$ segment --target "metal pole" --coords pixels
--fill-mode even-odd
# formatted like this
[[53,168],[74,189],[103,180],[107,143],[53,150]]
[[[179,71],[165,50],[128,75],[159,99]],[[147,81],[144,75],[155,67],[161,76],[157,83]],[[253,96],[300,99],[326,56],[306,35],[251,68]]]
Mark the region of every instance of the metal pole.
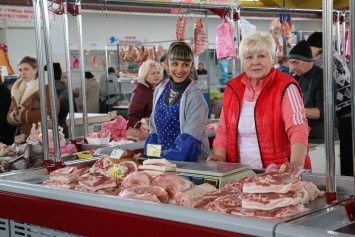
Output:
[[71,142],[72,144],[76,144],[75,120],[74,113],[74,99],[73,95],[72,78],[71,68],[70,61],[69,37],[68,26],[67,3],[63,2],[62,4],[63,8],[63,24],[64,40],[65,52],[66,64],[66,68],[68,84],[69,105],[70,129],[70,136]]
[[[105,66],[106,73],[106,84],[105,82],[106,88],[106,103],[108,103],[110,99],[110,96],[108,92],[109,75],[108,70],[109,59],[108,58],[108,47],[109,46],[105,45],[105,53],[106,67]],[[109,102],[109,112],[111,109],[111,105]],[[114,87],[114,84],[113,85]]]
[[323,15],[322,13],[323,21],[322,27],[323,31],[323,57],[324,61],[323,80],[325,82],[323,90],[324,90],[324,101],[325,105],[324,123],[325,139],[326,161],[326,199],[328,204],[337,199],[336,198],[335,175],[335,163],[334,140],[334,114],[335,110],[334,105],[333,90],[334,92],[332,73],[332,69],[333,49],[332,40],[328,41],[332,38],[332,23],[333,19],[332,10],[332,2],[327,0],[323,0]]
[[42,15],[44,32],[44,38],[45,46],[48,77],[48,83],[50,95],[51,116],[52,120],[52,132],[54,145],[55,167],[58,168],[62,167],[60,149],[58,124],[56,98],[56,92],[54,84],[54,79],[53,66],[51,54],[51,47],[49,28],[48,9],[47,1],[40,1]]
[[84,141],[88,135],[88,120],[87,113],[86,96],[85,73],[84,66],[84,62],[83,41],[82,26],[81,5],[80,1],[78,1],[74,4],[76,5],[78,14],[77,15],[78,39],[79,37],[79,49],[80,67],[81,87],[82,100],[83,108],[83,113],[82,111],[83,117],[84,137]]
[[346,15],[344,12],[342,15],[342,32],[341,39],[342,37],[341,41],[343,46],[342,49],[342,54],[345,58],[345,41],[346,25]]
[[[336,15],[336,36],[337,42],[336,49],[339,54],[341,54],[341,50],[340,48],[341,42],[340,27],[340,12],[338,11]],[[332,36],[333,38],[333,35]]]
[[[41,111],[47,111],[46,102],[46,94],[45,89],[43,61],[42,46],[42,36],[41,31],[42,33],[41,21],[40,16],[41,16],[39,4],[40,0],[33,0],[34,16],[35,27],[36,43],[37,58],[38,66],[38,73],[39,91],[41,99],[40,102],[40,107]],[[48,130],[47,117],[47,113],[43,112],[41,114],[42,141],[44,154],[44,166],[47,167],[49,163],[48,137]]]
[[[239,49],[241,37],[241,32],[240,17],[241,19],[240,12],[240,8],[238,8],[237,11],[238,19],[235,23],[236,27],[236,38],[237,52],[239,55]],[[240,61],[240,59],[238,56],[239,68],[239,73],[240,75],[243,71]],[[233,79],[236,75],[236,72],[234,70],[233,77]],[[235,66],[234,67],[235,69]]]
[[[232,78],[236,77],[236,62],[235,58],[232,58],[231,62],[232,68]],[[230,11],[231,20],[233,21],[234,20],[233,17],[234,15],[233,8],[231,8]],[[235,31],[236,29],[238,33],[240,31],[239,26],[240,25],[236,24]],[[234,42],[233,43],[234,45]]]
[[[352,128],[352,138],[353,152],[352,150],[353,158],[353,163],[354,173],[355,171],[355,137],[354,139],[355,131],[355,119],[354,121],[355,115],[355,100],[354,102],[355,94],[355,80],[351,80],[352,96],[351,104]],[[350,30],[350,59],[351,71],[350,69],[351,74],[351,78],[355,78],[355,65],[354,67],[355,59],[355,46],[354,42],[355,36],[355,32],[354,30]],[[355,19],[354,14],[350,14],[350,29],[354,27],[355,27]],[[355,4],[354,0],[350,0],[350,12],[355,12]],[[354,181],[355,179],[355,172],[354,174]],[[355,185],[355,180],[354,182],[354,187]]]

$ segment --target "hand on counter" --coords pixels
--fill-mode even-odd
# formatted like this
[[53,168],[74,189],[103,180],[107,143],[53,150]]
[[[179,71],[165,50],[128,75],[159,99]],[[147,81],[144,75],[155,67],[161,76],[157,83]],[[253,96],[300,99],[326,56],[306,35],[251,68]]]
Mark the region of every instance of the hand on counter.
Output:
[[225,158],[222,157],[218,155],[210,155],[209,157],[208,155],[207,161],[214,161],[221,162],[225,162]]
[[280,166],[279,171],[281,173],[287,173],[292,174],[296,177],[294,178],[299,178],[301,174],[304,170],[303,167],[302,167],[296,163],[291,162],[288,162],[284,163]]

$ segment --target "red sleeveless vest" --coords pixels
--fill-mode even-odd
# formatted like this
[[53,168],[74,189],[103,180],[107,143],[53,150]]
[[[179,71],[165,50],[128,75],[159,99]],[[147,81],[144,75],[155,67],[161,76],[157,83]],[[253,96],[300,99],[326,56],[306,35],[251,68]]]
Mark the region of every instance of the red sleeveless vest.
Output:
[[[256,128],[262,162],[264,168],[271,164],[281,164],[289,161],[291,153],[291,146],[282,120],[281,105],[283,96],[287,88],[291,84],[295,84],[301,94],[301,91],[297,83],[293,78],[289,77],[273,68],[265,80],[266,85],[260,95],[256,102],[254,113],[255,118]],[[227,151],[227,161],[240,163],[237,138],[237,134],[240,112],[240,107],[244,96],[245,86],[241,81],[245,74],[245,72],[232,80],[228,82],[223,98],[223,108],[226,125],[229,137],[229,141]],[[311,169],[311,162],[307,151],[304,168]],[[267,115],[273,114],[272,117]]]

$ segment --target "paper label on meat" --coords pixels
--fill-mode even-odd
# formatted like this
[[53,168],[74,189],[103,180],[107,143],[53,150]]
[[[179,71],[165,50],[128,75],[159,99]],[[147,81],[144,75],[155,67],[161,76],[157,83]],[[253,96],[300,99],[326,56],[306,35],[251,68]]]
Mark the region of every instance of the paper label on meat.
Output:
[[119,159],[121,158],[124,152],[124,150],[120,149],[113,149],[113,150],[110,155],[110,158]]
[[147,154],[148,156],[159,157],[161,156],[161,145],[155,144],[148,144],[147,149]]
[[122,178],[125,173],[126,172],[128,168],[125,166],[119,164],[115,164],[107,171],[109,172],[105,172],[105,176],[113,178]]

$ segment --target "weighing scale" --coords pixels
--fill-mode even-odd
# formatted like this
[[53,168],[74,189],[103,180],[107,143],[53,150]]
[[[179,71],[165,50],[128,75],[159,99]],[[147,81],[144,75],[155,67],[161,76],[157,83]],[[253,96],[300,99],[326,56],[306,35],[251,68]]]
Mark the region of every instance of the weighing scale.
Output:
[[241,178],[245,176],[251,177],[255,175],[255,172],[251,170],[249,165],[239,164],[240,163],[217,162],[202,161],[197,163],[189,162],[176,162],[177,168],[176,170],[179,175],[189,179],[197,185],[205,183],[209,183],[219,189],[223,187],[227,183],[233,180]]

